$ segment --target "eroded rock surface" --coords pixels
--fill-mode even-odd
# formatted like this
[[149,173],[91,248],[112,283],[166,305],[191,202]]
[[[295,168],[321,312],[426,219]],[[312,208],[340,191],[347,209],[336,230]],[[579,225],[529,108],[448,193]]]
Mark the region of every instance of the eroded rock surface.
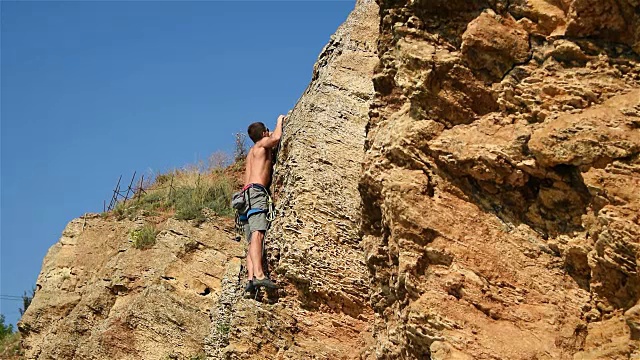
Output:
[[505,1],[381,1],[380,63],[374,76],[376,95],[371,111],[364,171],[360,187],[363,198],[363,243],[373,283],[371,300],[376,316],[374,333],[377,343],[374,354],[381,359],[626,359],[640,357],[638,348],[640,284],[637,271],[640,252],[640,63],[639,50],[640,4],[636,1],[529,0]]
[[279,212],[267,239],[270,274],[283,289],[254,299],[242,299],[244,245],[230,241],[229,224],[208,221],[199,228],[172,219],[162,224],[157,246],[143,251],[131,248],[126,234],[141,223],[110,221],[94,216],[72,221],[45,259],[34,300],[20,324],[29,359],[138,359],[191,358],[205,347],[207,359],[640,359],[640,70],[640,2],[630,0],[358,0],[353,12],[324,48],[313,71],[313,79],[288,119],[272,187]]
[[[358,184],[364,150],[365,128],[373,92],[372,75],[378,60],[375,49],[378,32],[378,7],[373,0],[357,1],[355,9],[322,51],[315,66],[311,83],[295,107],[286,123],[273,186],[278,213],[267,238],[271,275],[284,289],[268,299],[237,299],[232,306],[220,304],[229,315],[230,330],[227,337],[228,344],[223,350],[214,350],[213,341],[209,355],[214,358],[253,359],[331,359],[358,358],[370,345],[373,313],[369,305],[368,273],[360,246],[360,199]],[[219,330],[213,329],[212,340],[221,338]],[[229,294],[235,293],[237,288],[230,286]]]
[[242,245],[234,241],[231,220],[217,218],[196,228],[187,222],[170,219],[157,224],[159,232],[156,244],[150,249],[140,250],[133,247],[129,235],[131,231],[143,225],[144,221],[117,220],[93,214],[69,222],[60,239],[49,251],[43,262],[42,270],[37,281],[37,290],[31,304],[19,324],[27,359],[191,359],[202,355],[204,339],[210,332],[210,310],[217,301],[221,288],[221,282],[227,267],[238,265],[243,254]]

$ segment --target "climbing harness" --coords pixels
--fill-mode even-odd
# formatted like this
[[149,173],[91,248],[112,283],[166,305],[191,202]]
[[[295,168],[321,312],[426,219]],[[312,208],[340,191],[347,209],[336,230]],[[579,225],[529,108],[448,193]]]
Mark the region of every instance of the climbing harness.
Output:
[[[266,219],[269,227],[276,217],[276,212],[273,200],[269,192],[266,187],[259,186],[261,189],[267,196],[267,209],[259,209],[251,207],[249,196],[247,190],[251,187],[246,187],[241,191],[233,194],[232,199],[232,207],[236,210],[235,217],[235,227],[238,235],[235,239],[241,239],[244,234],[243,225],[247,222],[249,217],[258,213],[266,213]],[[276,147],[273,159],[273,175],[275,175],[278,167],[278,160],[281,147],[285,132],[285,127],[283,123],[281,140]],[[290,117],[292,112],[291,110],[287,113],[286,118]]]
[[[236,210],[235,219],[236,231],[240,239],[244,234],[244,230],[243,226],[248,222],[249,217],[256,214],[265,213],[269,228],[271,223],[275,218],[275,209],[272,197],[266,188],[258,184],[249,184],[239,192],[233,194],[232,199],[232,207]],[[252,207],[249,191],[251,189],[256,189],[262,192],[266,195],[266,209]]]

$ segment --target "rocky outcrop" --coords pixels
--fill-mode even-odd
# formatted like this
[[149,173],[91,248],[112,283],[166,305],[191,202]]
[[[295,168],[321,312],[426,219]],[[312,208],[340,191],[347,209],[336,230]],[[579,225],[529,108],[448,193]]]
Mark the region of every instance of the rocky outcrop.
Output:
[[159,231],[156,244],[149,249],[141,250],[133,248],[130,237],[131,231],[143,225],[144,221],[117,220],[112,217],[104,218],[97,214],[89,214],[70,222],[65,229],[60,240],[49,251],[43,262],[34,299],[19,323],[27,359],[193,359],[203,354],[203,343],[210,330],[209,311],[217,301],[221,288],[221,281],[227,268],[237,266],[242,255],[242,245],[233,240],[232,223],[228,220],[216,217],[196,228],[185,221],[155,219]]
[[[146,219],[117,221],[92,215],[71,222],[44,261],[35,298],[19,325],[29,359],[187,359],[200,354],[203,344],[208,359],[640,359],[640,2],[633,0],[358,0],[353,12],[322,51],[313,72],[313,80],[287,119],[272,188],[278,212],[267,239],[270,275],[282,289],[250,299],[242,298],[244,244],[231,241],[231,221],[217,218],[197,226],[176,220]],[[161,231],[156,245],[148,250],[133,249],[127,235],[146,221],[156,222]]]
[[640,227],[638,187],[640,183],[640,65],[639,49],[640,5],[636,1],[530,0],[502,1],[381,1],[380,60],[374,79],[376,93],[367,136],[365,166],[360,188],[363,199],[363,244],[373,283],[371,302],[376,315],[374,331],[376,357],[383,359],[429,358],[436,359],[618,359],[640,357],[638,343]]
[[[368,274],[360,246],[360,198],[358,190],[368,111],[373,94],[371,79],[377,59],[375,48],[378,31],[378,7],[373,0],[362,0],[322,51],[314,68],[312,81],[287,120],[273,184],[278,213],[267,239],[271,274],[284,289],[259,300],[237,299],[233,305],[221,304],[230,324],[226,347],[219,352],[213,345],[209,354],[214,358],[297,359],[331,359],[356,358],[369,347],[373,314],[368,302]],[[218,345],[221,333],[214,328],[212,337]],[[232,298],[237,288],[229,287],[229,293]]]

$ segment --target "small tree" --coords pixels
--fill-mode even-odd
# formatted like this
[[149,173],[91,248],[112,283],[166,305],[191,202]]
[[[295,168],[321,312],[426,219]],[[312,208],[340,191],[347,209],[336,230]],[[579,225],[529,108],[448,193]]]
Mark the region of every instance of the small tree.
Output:
[[246,157],[248,153],[248,149],[246,143],[246,135],[243,133],[236,133],[235,136],[235,142],[234,159],[236,163],[244,160]]
[[24,314],[31,303],[32,300],[35,294],[35,286],[28,295],[26,290],[22,296],[22,301],[23,305],[22,306],[19,310],[21,316],[24,315]]
[[0,315],[0,342],[6,338],[4,337],[6,337],[13,334],[13,326],[12,324],[6,325],[5,322],[5,316],[1,314]]
[[204,172],[204,170],[211,172],[219,171],[217,172],[223,171],[226,167],[230,165],[231,161],[230,160],[230,155],[225,152],[219,151],[215,152],[209,156],[209,163],[207,169],[203,169],[198,172]]

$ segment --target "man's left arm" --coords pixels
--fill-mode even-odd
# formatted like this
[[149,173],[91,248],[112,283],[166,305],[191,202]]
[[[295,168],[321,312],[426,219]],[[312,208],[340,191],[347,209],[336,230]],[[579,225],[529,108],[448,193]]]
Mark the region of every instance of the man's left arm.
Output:
[[270,149],[276,147],[280,140],[282,135],[282,128],[285,117],[284,115],[280,115],[277,120],[276,127],[274,131],[269,137],[263,138],[260,142],[260,146]]

